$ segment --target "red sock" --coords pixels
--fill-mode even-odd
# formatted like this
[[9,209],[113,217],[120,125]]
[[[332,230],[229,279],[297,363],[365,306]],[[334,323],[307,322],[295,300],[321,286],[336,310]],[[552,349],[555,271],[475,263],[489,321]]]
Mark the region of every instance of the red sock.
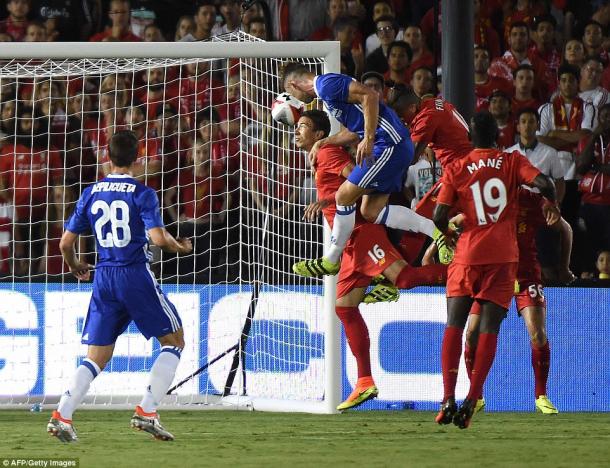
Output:
[[458,375],[459,363],[461,357],[463,328],[459,328],[451,326],[446,326],[442,342],[441,359],[442,372],[443,378],[444,394],[443,403],[449,398],[455,396],[455,389]]
[[433,264],[420,267],[413,267],[407,264],[400,272],[396,280],[395,286],[400,289],[409,289],[417,286],[426,285],[434,285],[443,284],[446,282],[447,274],[447,266],[440,264]]
[[548,341],[543,347],[538,347],[532,344],[532,363],[535,379],[535,397],[537,398],[541,395],[546,395],[546,386],[549,372],[550,362],[550,349]]
[[483,386],[493,363],[495,357],[497,345],[497,334],[487,333],[481,333],[478,341],[472,373],[470,388],[467,398],[477,400],[482,394]]
[[468,377],[471,382],[472,379],[472,373],[474,360],[476,351],[476,347],[471,347],[467,344],[465,344],[464,353],[464,357],[465,365]]
[[336,306],[336,313],[343,325],[349,346],[357,362],[358,378],[371,376],[370,351],[370,343],[368,329],[357,307],[342,307]]

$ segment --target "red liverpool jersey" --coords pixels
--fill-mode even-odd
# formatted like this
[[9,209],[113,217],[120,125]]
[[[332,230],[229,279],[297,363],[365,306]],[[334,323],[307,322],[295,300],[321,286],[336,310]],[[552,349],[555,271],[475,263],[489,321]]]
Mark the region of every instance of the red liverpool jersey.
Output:
[[345,179],[342,175],[343,170],[352,160],[350,154],[343,148],[339,146],[328,145],[321,148],[317,154],[315,166],[315,178],[318,196],[318,200],[328,200],[331,202],[327,207],[323,209],[323,213],[331,228],[336,211],[335,194]]
[[468,137],[468,124],[451,103],[440,99],[426,99],[421,102],[421,108],[411,123],[410,128],[411,138],[414,143],[423,142],[429,143],[443,169],[451,162],[468,154],[473,149]]
[[540,172],[523,156],[518,152],[508,153],[493,149],[475,149],[463,159],[448,167],[443,176],[443,182],[437,203],[453,206],[457,204],[466,217],[463,232],[458,241],[454,261],[461,264],[493,264],[518,262],[518,252],[516,232],[519,185],[531,183]]
[[544,198],[539,194],[526,189],[520,188],[518,196],[517,238],[519,253],[519,262],[517,278],[520,282],[527,279],[534,281],[536,283],[541,283],[541,271],[539,262],[537,256],[536,239],[536,235],[539,228],[546,225],[546,221],[543,214],[542,209]]

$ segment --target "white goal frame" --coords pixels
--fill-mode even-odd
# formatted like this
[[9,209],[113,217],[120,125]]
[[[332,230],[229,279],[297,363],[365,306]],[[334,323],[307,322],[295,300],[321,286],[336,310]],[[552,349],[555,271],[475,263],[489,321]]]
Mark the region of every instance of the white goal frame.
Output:
[[[174,42],[136,43],[94,42],[0,43],[0,60],[93,59],[149,59],[166,58],[171,59],[288,58],[316,58],[324,60],[324,73],[340,73],[340,53],[339,42],[331,41],[299,42]],[[336,277],[326,276],[324,280],[324,294],[323,301],[325,369],[324,374],[324,399],[320,401],[304,401],[271,399],[234,395],[221,399],[229,408],[269,411],[302,412],[328,414],[337,413],[336,408],[342,397],[341,327],[335,313]],[[181,397],[171,395],[163,403],[163,408],[198,409],[204,408],[219,409],[216,405],[183,404]],[[13,408],[37,402],[35,397],[21,403],[14,399],[9,403],[0,396],[0,408]],[[82,408],[107,409],[119,409],[125,405],[107,405],[97,401],[92,405],[87,404],[88,398]],[[324,234],[324,247],[329,248],[330,230],[325,225]],[[332,119],[334,132],[338,127],[337,122]],[[43,403],[52,403],[52,399],[48,398]]]

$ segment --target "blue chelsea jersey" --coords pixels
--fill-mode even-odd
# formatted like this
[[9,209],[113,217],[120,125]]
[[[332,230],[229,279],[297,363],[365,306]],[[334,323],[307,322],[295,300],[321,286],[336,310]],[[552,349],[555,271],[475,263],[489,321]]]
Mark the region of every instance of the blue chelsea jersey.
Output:
[[92,231],[96,239],[98,258],[96,267],[107,266],[123,266],[146,263],[150,260],[152,255],[148,249],[148,229],[164,226],[160,213],[159,204],[155,191],[127,175],[111,175],[85,189],[78,201],[73,213],[65,224],[65,229],[76,234],[81,234]]
[[[361,104],[348,102],[349,88],[350,84],[354,79],[346,75],[330,73],[314,76],[314,89],[318,97],[323,101],[328,112],[338,120],[346,128],[364,138],[364,116]],[[410,133],[394,111],[380,101],[378,124],[375,136],[375,145],[395,145],[406,139],[410,139]]]

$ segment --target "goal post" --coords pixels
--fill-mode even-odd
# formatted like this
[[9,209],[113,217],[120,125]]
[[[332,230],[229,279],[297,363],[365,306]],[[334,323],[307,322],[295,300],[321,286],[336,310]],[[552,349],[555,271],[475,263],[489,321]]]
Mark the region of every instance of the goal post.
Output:
[[[302,221],[302,209],[315,194],[305,155],[294,146],[292,130],[271,121],[268,109],[272,98],[280,91],[279,74],[284,61],[299,60],[321,73],[340,72],[339,42],[262,42],[242,33],[231,33],[207,42],[139,43],[0,43],[0,83],[2,114],[0,166],[4,198],[0,199],[0,297],[0,357],[0,409],[34,403],[54,404],[85,353],[80,337],[91,291],[91,283],[76,283],[57,261],[58,231],[81,191],[107,173],[107,138],[119,128],[142,128],[139,179],[156,189],[167,226],[176,235],[194,236],[195,253],[185,258],[155,252],[151,268],[183,317],[186,345],[174,384],[200,368],[204,369],[166,398],[163,406],[184,408],[223,407],[333,414],[342,396],[341,330],[334,309],[336,278],[304,279],[292,274],[290,264],[329,246],[330,230]],[[139,402],[147,372],[160,349],[152,341],[146,342],[132,324],[118,341],[114,358],[93,383],[85,406],[93,408],[121,408]],[[93,236],[86,236],[77,248],[93,262]],[[235,375],[231,386],[224,390],[232,366]]]

